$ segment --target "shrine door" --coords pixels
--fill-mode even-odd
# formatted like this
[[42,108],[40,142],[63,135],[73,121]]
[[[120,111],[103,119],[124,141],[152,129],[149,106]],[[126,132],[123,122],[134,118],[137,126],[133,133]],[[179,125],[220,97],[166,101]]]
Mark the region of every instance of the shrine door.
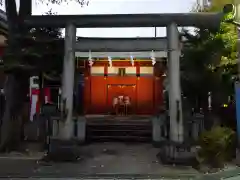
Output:
[[113,99],[120,96],[128,96],[130,98],[131,106],[131,113],[134,113],[136,108],[136,85],[129,85],[113,84],[109,84],[107,88],[107,97],[108,107],[108,111],[112,113],[114,111],[113,106]]

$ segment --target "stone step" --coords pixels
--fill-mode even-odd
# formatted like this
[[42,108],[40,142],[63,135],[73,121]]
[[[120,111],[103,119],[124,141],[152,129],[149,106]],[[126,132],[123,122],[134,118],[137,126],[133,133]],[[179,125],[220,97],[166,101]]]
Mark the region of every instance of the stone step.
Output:
[[127,130],[125,131],[132,130],[151,130],[152,128],[152,126],[139,126],[135,125],[137,126],[120,125],[105,125],[107,126],[99,125],[101,126],[95,125],[90,125],[92,126],[87,125],[87,129],[90,130],[107,130],[114,131],[112,130],[121,131]]
[[138,125],[151,125],[151,121],[144,122],[142,121],[90,121],[92,122],[87,122],[87,125],[97,125],[101,126],[110,125],[127,125],[131,126]]
[[120,140],[126,141],[124,140],[140,141],[138,140],[142,141],[143,139],[147,141],[150,141],[152,136],[152,131],[151,127],[147,127],[129,126],[101,126],[99,127],[96,126],[92,127],[87,127],[87,139],[95,140],[97,139],[108,140],[106,139],[117,140],[117,141]]
[[135,130],[131,129],[105,129],[107,128],[103,129],[99,129],[95,128],[97,129],[92,128],[88,128],[89,131],[92,132],[90,131],[95,132],[107,132],[105,131],[110,132],[120,132],[118,133],[125,132],[130,132],[134,131],[139,132],[152,132],[152,130],[147,128],[145,129],[136,129],[138,130],[134,129]]
[[113,137],[120,136],[131,136],[144,137],[148,137],[150,136],[151,138],[152,132],[150,131],[130,131],[126,132],[122,131],[121,132],[117,131],[91,131],[89,132],[88,130],[87,135],[88,136],[115,136]]
[[87,140],[94,141],[99,141],[97,142],[101,141],[99,142],[103,141],[105,142],[108,141],[121,141],[128,142],[126,141],[139,142],[151,142],[151,137],[147,137],[135,136],[121,136],[117,135],[119,136],[92,136]]
[[88,140],[99,141],[137,141],[135,142],[142,141],[151,141],[152,135],[152,124],[149,118],[144,118],[136,116],[132,117],[111,116],[109,117],[98,119],[96,118],[87,120],[86,130],[87,132],[87,138]]

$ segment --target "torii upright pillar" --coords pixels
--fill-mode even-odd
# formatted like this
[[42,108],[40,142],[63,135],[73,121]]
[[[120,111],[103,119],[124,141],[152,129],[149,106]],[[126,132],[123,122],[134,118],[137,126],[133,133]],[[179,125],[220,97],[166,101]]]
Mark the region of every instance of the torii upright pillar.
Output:
[[65,44],[64,53],[65,53],[64,57],[62,83],[62,94],[61,98],[62,106],[62,117],[61,124],[59,128],[59,138],[63,140],[67,140],[71,139],[73,132],[73,116],[72,118],[73,110],[73,97],[74,87],[75,67],[75,53],[76,33],[76,28],[73,24],[69,24],[66,26],[65,33]]
[[184,138],[183,120],[182,109],[181,93],[180,78],[180,47],[179,34],[177,26],[175,23],[170,23],[167,27],[168,50],[168,67],[169,89],[169,104],[170,126],[170,137],[171,141],[178,142],[183,142]]

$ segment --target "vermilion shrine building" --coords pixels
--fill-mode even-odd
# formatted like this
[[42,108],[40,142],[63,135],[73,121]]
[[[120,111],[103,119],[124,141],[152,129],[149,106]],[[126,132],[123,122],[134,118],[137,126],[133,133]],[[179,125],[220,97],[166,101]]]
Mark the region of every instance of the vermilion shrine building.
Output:
[[[167,55],[166,51],[167,47],[167,42],[166,38],[155,38],[153,41],[152,38],[94,38],[78,37],[76,44],[76,51],[75,55],[76,59],[76,67],[77,71],[75,77],[77,84],[77,101],[82,102],[85,115],[92,114],[110,114],[114,113],[113,104],[113,99],[119,96],[127,96],[130,98],[131,106],[131,110],[128,114],[143,115],[151,115],[156,114],[163,102],[162,96],[163,88],[163,83],[166,67],[166,59]],[[146,50],[146,44],[148,48]]]
[[134,58],[134,62],[131,62],[130,58],[118,58],[112,59],[112,64],[113,65],[109,66],[109,62],[107,58],[97,58],[91,67],[88,61],[81,61],[82,67],[78,64],[78,68],[84,69],[83,77],[79,84],[78,93],[83,92],[83,100],[80,96],[79,101],[83,101],[84,107],[84,114],[112,114],[114,110],[113,107],[113,98],[120,96],[129,96],[131,103],[131,110],[130,114],[140,114],[151,115],[157,113],[158,110],[163,101],[162,97],[163,83],[163,75],[164,69],[159,69],[159,62],[153,65],[152,60],[147,58],[143,59]]

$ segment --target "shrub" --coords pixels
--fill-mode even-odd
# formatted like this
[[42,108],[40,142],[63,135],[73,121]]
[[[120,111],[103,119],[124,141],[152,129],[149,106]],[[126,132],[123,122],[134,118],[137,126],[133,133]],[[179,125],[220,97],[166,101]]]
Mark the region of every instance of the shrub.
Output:
[[223,127],[215,127],[211,129],[211,130],[203,132],[199,139],[199,142],[200,148],[198,152],[198,156],[197,158],[200,163],[204,163],[208,164],[213,167],[220,168],[224,166],[224,162],[229,159],[232,153],[233,144],[235,143],[235,135],[234,131],[229,128]]

